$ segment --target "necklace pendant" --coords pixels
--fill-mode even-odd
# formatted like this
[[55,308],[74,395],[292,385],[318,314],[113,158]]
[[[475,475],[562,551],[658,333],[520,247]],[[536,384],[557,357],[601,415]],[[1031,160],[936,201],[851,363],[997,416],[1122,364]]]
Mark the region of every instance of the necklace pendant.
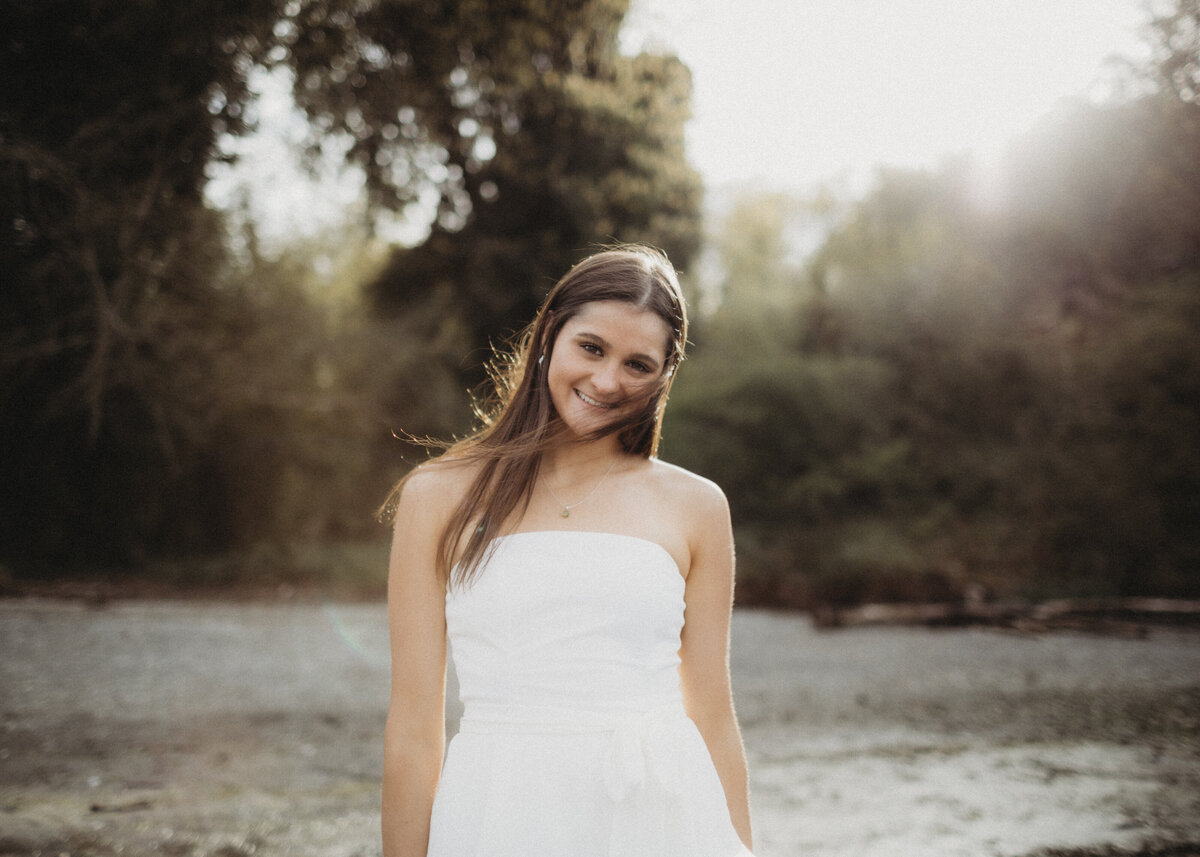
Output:
[[608,468],[588,493],[584,497],[573,504],[568,505],[562,503],[561,499],[556,495],[552,487],[543,475],[539,474],[539,477],[545,486],[550,495],[558,505],[562,506],[561,518],[569,518],[571,508],[578,506],[593,496],[620,459],[614,457]]

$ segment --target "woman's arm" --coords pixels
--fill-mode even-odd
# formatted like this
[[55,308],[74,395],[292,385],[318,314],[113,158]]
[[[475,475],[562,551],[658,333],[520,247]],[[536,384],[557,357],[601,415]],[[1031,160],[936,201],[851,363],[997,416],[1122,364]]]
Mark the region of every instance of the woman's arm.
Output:
[[442,765],[445,740],[444,713],[446,661],[445,590],[436,573],[434,559],[441,518],[438,486],[440,474],[422,471],[409,477],[399,501],[389,565],[388,590],[388,617],[391,647],[391,694],[385,729],[382,801],[383,857],[426,857],[432,805]]
[[747,769],[744,749],[734,710],[729,669],[729,641],[734,575],[733,542],[728,505],[720,489],[711,483],[698,481],[687,506],[693,513],[692,555],[685,591],[685,622],[682,637],[680,672],[685,708],[704,738],[724,789],[733,825],[747,848],[752,848]]

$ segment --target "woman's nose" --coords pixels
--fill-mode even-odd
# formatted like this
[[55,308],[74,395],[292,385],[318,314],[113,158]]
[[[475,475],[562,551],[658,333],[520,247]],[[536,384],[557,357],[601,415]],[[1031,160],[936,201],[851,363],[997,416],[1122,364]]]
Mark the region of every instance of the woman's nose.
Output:
[[601,366],[597,367],[593,375],[592,382],[595,388],[599,392],[614,392],[618,390],[619,386],[619,366],[606,362]]

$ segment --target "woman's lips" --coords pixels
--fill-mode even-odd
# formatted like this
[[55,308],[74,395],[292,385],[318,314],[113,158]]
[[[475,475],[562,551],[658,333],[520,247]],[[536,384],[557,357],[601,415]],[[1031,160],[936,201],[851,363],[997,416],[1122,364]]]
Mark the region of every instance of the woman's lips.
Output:
[[591,397],[577,389],[573,391],[584,403],[590,406],[602,409],[610,409],[614,407],[614,404],[604,403]]

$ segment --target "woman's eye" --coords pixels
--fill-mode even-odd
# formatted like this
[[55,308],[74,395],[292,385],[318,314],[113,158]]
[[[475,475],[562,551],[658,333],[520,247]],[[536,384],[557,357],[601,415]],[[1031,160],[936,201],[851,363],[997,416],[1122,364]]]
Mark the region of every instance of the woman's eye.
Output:
[[581,347],[586,351],[592,354],[600,355],[602,351],[599,346],[592,343],[581,343]]
[[649,366],[639,361],[632,361],[629,365],[636,371],[643,374],[649,373],[651,371]]

